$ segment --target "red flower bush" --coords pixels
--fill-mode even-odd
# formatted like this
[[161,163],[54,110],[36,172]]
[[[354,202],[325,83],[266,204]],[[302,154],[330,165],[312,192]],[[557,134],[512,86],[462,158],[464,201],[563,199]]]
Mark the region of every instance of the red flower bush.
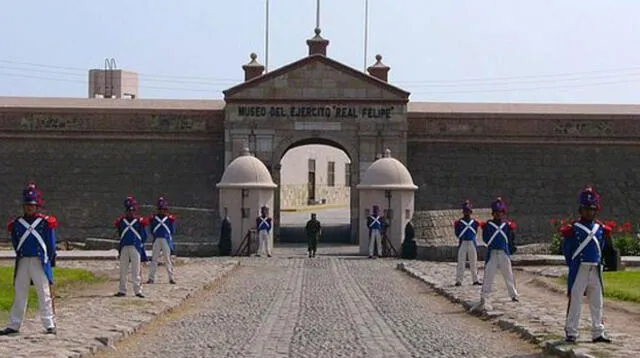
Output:
[[[612,238],[614,245],[621,255],[625,256],[630,255],[640,255],[640,240],[633,233],[634,230],[632,222],[626,221],[620,224],[615,220],[606,219],[602,221],[604,225],[608,226],[612,231]],[[553,254],[562,254],[562,238],[560,234],[560,229],[566,225],[570,225],[576,218],[568,215],[564,218],[551,218],[549,222],[553,229],[553,235],[549,251]]]

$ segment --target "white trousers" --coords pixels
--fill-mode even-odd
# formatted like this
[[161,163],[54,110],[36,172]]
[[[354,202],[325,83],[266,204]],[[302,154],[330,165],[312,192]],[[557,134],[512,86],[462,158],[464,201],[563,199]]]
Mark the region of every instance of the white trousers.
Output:
[[591,325],[592,338],[596,338],[604,334],[605,328],[603,322],[603,292],[601,283],[599,277],[599,266],[581,264],[580,266],[570,294],[568,311],[566,319],[565,330],[567,336],[572,336],[577,337],[582,305],[583,297],[586,291],[587,298],[591,315],[592,327]]
[[476,247],[473,241],[467,240],[463,240],[458,250],[457,266],[456,275],[456,282],[462,283],[463,279],[466,262],[468,257],[470,264],[470,269],[473,282],[478,282],[477,271],[477,254]]
[[500,271],[503,277],[509,294],[511,298],[518,297],[518,294],[515,285],[512,269],[510,258],[507,255],[503,250],[491,250],[490,257],[484,269],[484,279],[481,294],[481,300],[486,301],[491,293],[496,273]]
[[10,324],[6,327],[19,331],[23,321],[26,312],[29,287],[32,280],[38,297],[40,314],[41,320],[45,329],[55,327],[54,319],[54,315],[50,290],[49,282],[44,272],[41,261],[39,257],[25,257],[20,259],[19,258],[15,280],[15,292],[14,299],[10,314]]
[[119,293],[127,293],[127,276],[129,264],[131,262],[131,274],[134,294],[142,293],[140,269],[141,271],[141,259],[140,254],[134,245],[125,245],[120,252],[120,272]]
[[156,271],[161,253],[166,267],[169,279],[173,281],[174,277],[173,268],[171,260],[171,252],[168,241],[164,238],[158,238],[153,242],[152,253],[152,261],[149,268],[149,274],[148,276],[149,280],[154,280]]
[[259,246],[257,254],[260,255],[264,254],[267,255],[271,255],[271,251],[269,245],[269,232],[265,230],[259,230],[258,233]]
[[374,243],[375,243],[377,250],[376,249],[376,253],[379,257],[382,250],[381,243],[381,238],[382,236],[380,230],[376,229],[372,229],[369,241],[369,256],[373,256],[374,254]]

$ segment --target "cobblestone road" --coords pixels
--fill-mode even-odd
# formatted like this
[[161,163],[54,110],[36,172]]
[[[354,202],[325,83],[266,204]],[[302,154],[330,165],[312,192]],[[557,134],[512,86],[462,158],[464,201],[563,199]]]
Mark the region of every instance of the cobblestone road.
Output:
[[397,261],[338,256],[322,256],[312,259],[303,257],[304,252],[289,251],[270,259],[249,258],[242,260],[241,267],[215,287],[190,300],[181,310],[163,318],[117,345],[116,350],[100,353],[99,357],[317,357],[543,357],[537,348],[524,343],[514,336],[464,313],[461,309],[435,294],[423,284],[394,269]]

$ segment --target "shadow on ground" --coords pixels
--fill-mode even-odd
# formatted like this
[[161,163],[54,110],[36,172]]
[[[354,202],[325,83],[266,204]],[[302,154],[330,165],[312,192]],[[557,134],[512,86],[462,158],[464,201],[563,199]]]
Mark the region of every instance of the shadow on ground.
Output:
[[[339,243],[346,244],[350,243],[351,237],[351,224],[333,224],[331,225],[323,225],[323,232],[320,244],[325,243]],[[294,225],[280,226],[280,234],[279,243],[306,243],[307,240],[304,226]]]

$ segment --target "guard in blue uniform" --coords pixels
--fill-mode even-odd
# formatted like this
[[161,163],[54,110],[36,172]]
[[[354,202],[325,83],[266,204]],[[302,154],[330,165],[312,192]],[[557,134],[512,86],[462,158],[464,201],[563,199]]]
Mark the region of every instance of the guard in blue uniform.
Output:
[[176,284],[175,280],[172,262],[171,261],[171,254],[174,250],[173,239],[173,235],[175,234],[176,216],[168,213],[168,202],[164,197],[160,197],[157,202],[157,214],[151,216],[149,221],[151,233],[153,238],[152,257],[147,284],[153,284],[155,279],[155,274],[161,253],[163,256],[168,275],[170,284]]
[[271,257],[271,250],[269,241],[271,232],[273,225],[273,221],[271,217],[269,217],[268,207],[264,205],[261,209],[261,215],[256,218],[256,227],[258,234],[259,246],[257,254],[258,258],[264,253],[267,257]]
[[379,215],[379,206],[375,204],[372,208],[372,214],[367,217],[367,226],[369,230],[369,257],[370,259],[374,257],[374,247],[375,249],[375,255],[379,257],[382,250],[381,243],[382,235],[384,228],[384,218]]
[[115,296],[118,297],[126,296],[127,276],[129,264],[131,262],[131,272],[132,276],[133,290],[136,296],[142,298],[146,297],[142,294],[141,277],[141,262],[148,261],[144,248],[144,244],[147,238],[147,233],[145,228],[148,224],[147,220],[143,217],[136,214],[137,206],[137,202],[133,196],[128,196],[124,202],[125,214],[116,220],[114,224],[116,226],[120,240],[119,246],[120,266],[120,278],[119,289]]
[[10,322],[6,328],[0,331],[0,335],[16,334],[20,330],[26,309],[29,286],[32,282],[38,296],[40,317],[47,334],[57,334],[54,319],[55,314],[51,292],[51,286],[53,282],[53,267],[55,266],[56,250],[56,233],[57,221],[54,216],[41,214],[37,211],[42,202],[40,191],[36,189],[34,184],[27,187],[23,192],[24,215],[10,222],[8,228],[11,235],[12,244],[16,254],[14,273],[14,287],[15,291],[14,300],[10,314]]
[[605,334],[605,329],[603,321],[603,297],[602,262],[603,252],[612,247],[611,238],[611,229],[594,218],[600,209],[600,196],[592,188],[588,187],[581,192],[579,199],[579,207],[580,219],[573,222],[561,228],[561,234],[563,238],[563,253],[569,269],[568,278],[568,289],[569,303],[566,316],[565,333],[567,342],[575,342],[578,336],[578,328],[581,314],[582,298],[586,294],[589,303],[592,325],[591,329],[593,342],[611,343],[611,341]]
[[470,264],[470,268],[473,285],[482,285],[478,280],[477,271],[477,245],[476,238],[478,230],[481,226],[482,222],[471,217],[473,211],[470,201],[466,200],[462,207],[463,217],[454,223],[454,230],[455,234],[458,239],[458,252],[456,276],[456,287],[462,284],[467,258],[468,257]]
[[493,218],[482,225],[483,234],[482,238],[487,246],[485,261],[484,276],[481,293],[481,297],[480,306],[484,306],[491,294],[495,276],[498,271],[500,271],[504,279],[509,295],[514,302],[518,302],[519,300],[515,284],[510,257],[516,251],[515,238],[516,223],[505,218],[507,211],[507,207],[504,201],[499,197],[491,204],[492,214]]

